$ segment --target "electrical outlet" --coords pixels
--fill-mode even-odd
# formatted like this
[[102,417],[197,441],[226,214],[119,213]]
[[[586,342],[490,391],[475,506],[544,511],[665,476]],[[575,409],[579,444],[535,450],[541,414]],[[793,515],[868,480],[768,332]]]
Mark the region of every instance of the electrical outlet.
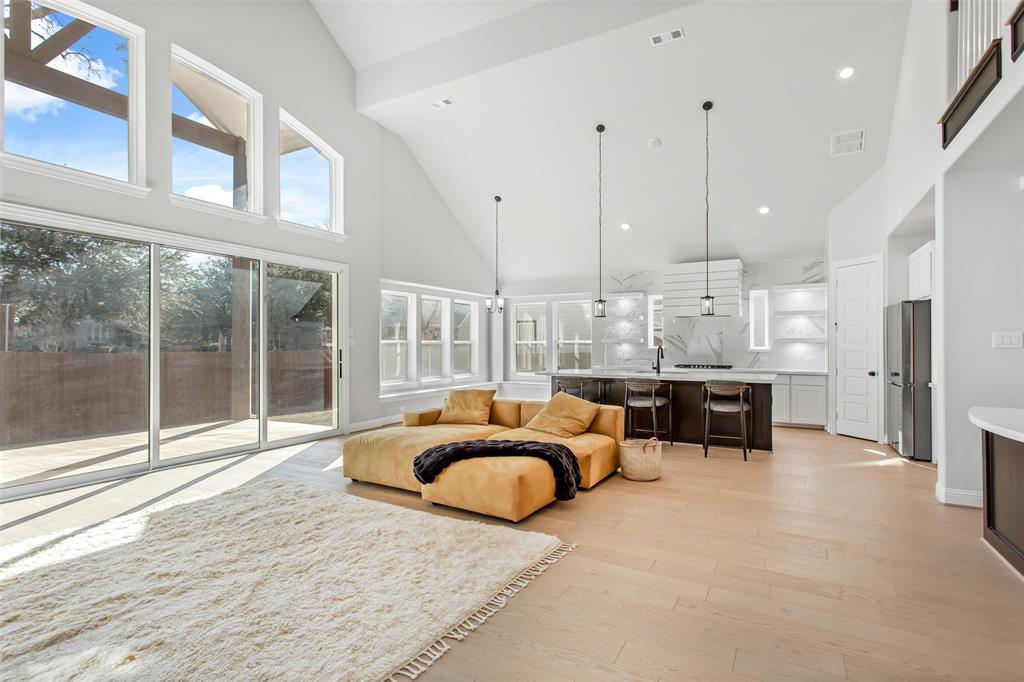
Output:
[[1020,348],[1024,347],[1024,332],[1018,331],[1005,331],[1001,332],[992,332],[992,348]]

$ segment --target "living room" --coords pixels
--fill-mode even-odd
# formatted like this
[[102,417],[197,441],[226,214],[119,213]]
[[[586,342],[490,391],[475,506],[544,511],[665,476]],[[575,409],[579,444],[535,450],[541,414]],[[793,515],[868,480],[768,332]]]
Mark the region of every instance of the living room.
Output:
[[847,2],[464,2],[4,0],[0,174],[0,356],[0,679],[404,679],[1017,680],[1024,629],[1024,477],[1024,4],[1007,0]]

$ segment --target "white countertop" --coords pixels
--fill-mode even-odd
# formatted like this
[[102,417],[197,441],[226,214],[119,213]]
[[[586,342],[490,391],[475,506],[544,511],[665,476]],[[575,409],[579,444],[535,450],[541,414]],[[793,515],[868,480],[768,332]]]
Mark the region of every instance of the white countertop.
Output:
[[719,380],[728,381],[741,381],[749,383],[771,383],[777,378],[777,373],[763,372],[747,372],[740,370],[716,370],[680,369],[663,367],[660,375],[652,370],[634,369],[603,369],[581,370],[562,370],[554,372],[542,373],[551,376],[579,377],[613,379],[661,379],[667,381],[689,381],[698,382]]
[[1016,408],[973,407],[968,410],[968,418],[973,424],[986,431],[1020,442],[1024,442],[1024,409]]

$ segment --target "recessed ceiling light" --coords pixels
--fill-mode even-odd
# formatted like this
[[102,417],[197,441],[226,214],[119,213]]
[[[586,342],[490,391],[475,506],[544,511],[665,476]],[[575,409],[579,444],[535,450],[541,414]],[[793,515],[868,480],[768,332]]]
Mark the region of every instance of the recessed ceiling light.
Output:
[[845,66],[840,69],[837,74],[839,79],[843,80],[847,80],[853,77],[855,73],[854,67],[850,66]]
[[758,212],[762,215],[767,215],[771,212],[771,208],[770,207],[765,205],[766,206],[761,206],[758,210]]
[[651,149],[659,149],[662,145],[662,140],[657,137],[653,137],[648,140],[648,147]]
[[625,231],[627,231],[631,228],[631,224],[625,222],[621,224],[621,229]]

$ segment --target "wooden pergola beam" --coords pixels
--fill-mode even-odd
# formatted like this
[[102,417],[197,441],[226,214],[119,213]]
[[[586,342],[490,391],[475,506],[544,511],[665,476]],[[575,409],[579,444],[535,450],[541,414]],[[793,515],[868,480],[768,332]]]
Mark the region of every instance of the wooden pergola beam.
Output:
[[[69,102],[125,120],[128,116],[128,97],[122,94],[49,67],[31,57],[16,53],[8,41],[5,45],[5,78],[15,83]],[[176,114],[172,114],[172,136],[236,158],[241,150],[244,165],[245,141],[238,137]]]
[[240,138],[177,114],[172,114],[172,136],[233,157],[236,156],[240,143],[244,151],[245,141]]
[[11,36],[8,43],[15,53],[27,55],[31,52],[31,29],[32,9],[30,0],[12,0],[10,7],[10,30]]
[[69,48],[75,43],[90,32],[95,26],[81,19],[75,20],[51,36],[31,50],[31,57],[42,64],[46,64]]

